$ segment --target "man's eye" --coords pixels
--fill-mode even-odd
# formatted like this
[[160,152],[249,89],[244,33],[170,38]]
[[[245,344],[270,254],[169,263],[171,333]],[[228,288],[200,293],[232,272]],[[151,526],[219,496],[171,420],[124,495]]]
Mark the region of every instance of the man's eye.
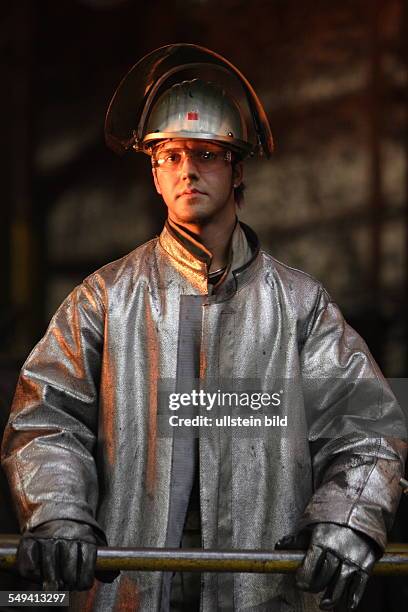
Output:
[[167,155],[164,157],[164,163],[171,165],[171,164],[178,163],[180,160],[180,154],[176,153],[172,153]]
[[214,160],[217,156],[217,154],[213,152],[209,151],[202,151],[198,153],[198,158],[204,161],[210,161]]

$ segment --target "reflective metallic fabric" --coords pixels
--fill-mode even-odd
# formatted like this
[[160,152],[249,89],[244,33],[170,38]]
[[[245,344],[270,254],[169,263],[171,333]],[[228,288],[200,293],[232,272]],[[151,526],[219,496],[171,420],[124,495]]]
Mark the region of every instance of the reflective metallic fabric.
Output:
[[[319,283],[306,274],[283,265],[259,249],[255,233],[241,223],[252,252],[250,260],[230,273],[212,295],[207,295],[208,254],[179,240],[166,225],[161,235],[122,258],[95,272],[71,293],[52,319],[47,333],[31,353],[22,370],[3,446],[3,467],[7,473],[23,530],[53,519],[73,519],[86,522],[105,532],[109,543],[116,546],[163,547],[167,538],[173,445],[173,436],[159,436],[157,413],[158,379],[176,380],[181,296],[202,296],[202,327],[199,367],[201,380],[257,379],[262,390],[276,390],[277,380],[288,393],[280,414],[288,417],[288,427],[262,427],[253,438],[219,428],[199,434],[199,461],[202,535],[205,548],[269,549],[279,538],[309,524],[326,520],[355,528],[383,546],[400,497],[399,479],[403,472],[407,444],[397,438],[406,436],[401,411],[362,339],[346,324],[340,312]],[[293,575],[227,574],[204,574],[201,605],[204,612],[226,609],[254,611],[318,610],[313,596],[297,591]],[[159,611],[163,575],[155,572],[125,572],[111,586],[96,582],[90,593],[73,597],[75,609]],[[370,431],[394,431],[396,437],[376,435]],[[365,381],[365,393],[358,395],[357,381]]]

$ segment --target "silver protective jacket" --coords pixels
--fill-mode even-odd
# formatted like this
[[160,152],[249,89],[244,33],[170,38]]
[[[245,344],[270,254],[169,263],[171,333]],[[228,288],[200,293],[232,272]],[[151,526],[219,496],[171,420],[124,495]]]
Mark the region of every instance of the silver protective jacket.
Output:
[[[260,391],[284,392],[278,417],[287,417],[287,426],[259,426],[252,435],[227,427],[200,428],[199,443],[200,506],[204,548],[271,549],[279,538],[322,520],[349,526],[367,535],[383,548],[399,501],[398,481],[403,472],[406,451],[404,421],[396,401],[362,339],[348,325],[321,285],[308,275],[283,265],[261,250],[254,232],[241,224],[252,253],[249,260],[235,271],[209,296],[207,283],[208,259],[205,250],[187,248],[166,223],[162,234],[119,260],[105,266],[76,287],[55,314],[46,333],[23,366],[3,443],[2,464],[7,474],[23,531],[54,519],[72,519],[88,523],[105,534],[110,545],[133,547],[164,547],[167,541],[174,437],[171,426],[164,435],[158,425],[157,393],[160,380],[177,381],[182,331],[181,303],[190,295],[200,302],[199,380],[254,380]],[[316,609],[314,597],[297,592],[292,575],[240,574],[203,574],[201,609],[206,612],[231,609],[243,611]],[[95,583],[91,592],[75,596],[77,609],[159,611],[163,576],[160,572],[125,572],[112,584]]]

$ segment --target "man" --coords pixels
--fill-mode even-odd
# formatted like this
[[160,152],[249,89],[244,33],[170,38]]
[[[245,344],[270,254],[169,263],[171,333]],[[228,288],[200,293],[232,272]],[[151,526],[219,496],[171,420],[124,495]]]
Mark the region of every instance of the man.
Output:
[[[76,598],[76,609],[115,610],[159,610],[178,609],[273,611],[316,609],[315,597],[296,588],[294,576],[259,574],[203,574],[200,589],[193,577],[149,572],[124,572],[110,584],[93,580],[97,543],[136,547],[176,547],[191,543],[211,549],[265,549],[309,546],[296,583],[304,591],[324,592],[320,605],[328,610],[341,599],[352,609],[358,604],[373,564],[382,553],[398,502],[406,452],[404,420],[394,398],[362,339],[346,324],[338,308],[318,282],[302,272],[287,267],[260,250],[257,237],[249,227],[237,221],[237,201],[242,197],[243,159],[258,150],[271,154],[272,138],[263,108],[245,77],[224,58],[195,45],[170,45],[148,55],[125,77],[111,103],[106,124],[108,144],[119,151],[133,148],[151,155],[154,185],[168,207],[168,219],[160,236],[88,277],[65,301],[52,320],[48,330],[23,367],[3,444],[3,465],[11,484],[23,531],[18,558],[22,575],[43,580],[48,588],[92,589]],[[241,391],[240,397],[272,397],[286,426],[259,426],[255,433],[226,427],[202,426],[195,437],[170,425],[169,409],[181,411],[168,400],[197,399],[200,390]],[[199,74],[201,65],[229,72],[240,84],[257,141],[250,140],[248,123],[235,97],[212,80],[178,78],[187,65]],[[211,411],[203,401],[194,414]],[[191,537],[189,520],[199,518]],[[272,421],[272,403],[263,411]]]

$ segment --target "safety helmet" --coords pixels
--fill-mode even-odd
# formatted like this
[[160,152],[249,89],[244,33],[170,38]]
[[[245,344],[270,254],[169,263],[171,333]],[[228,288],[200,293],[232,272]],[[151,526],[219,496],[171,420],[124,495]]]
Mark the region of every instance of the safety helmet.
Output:
[[[236,67],[223,57],[203,47],[179,43],[159,48],[142,58],[125,76],[112,97],[105,120],[105,138],[108,146],[117,153],[122,154],[133,149],[139,152],[151,153],[151,148],[157,141],[169,138],[196,138],[228,144],[229,148],[240,153],[243,157],[257,153],[269,157],[273,150],[273,140],[268,120],[261,103],[248,81]],[[234,82],[234,88],[239,90],[239,98],[223,84],[223,76]],[[207,74],[208,70],[216,72],[219,77],[202,80],[202,73]],[[192,78],[182,80],[179,75],[184,71],[194,72]]]
[[156,143],[164,139],[185,138],[210,140],[225,145],[243,155],[249,154],[252,148],[251,144],[247,140],[247,130],[239,107],[235,100],[224,90],[209,82],[205,82],[199,79],[193,79],[177,83],[165,91],[159,98],[153,107],[146,125],[146,134],[143,139],[145,147],[152,147]]

